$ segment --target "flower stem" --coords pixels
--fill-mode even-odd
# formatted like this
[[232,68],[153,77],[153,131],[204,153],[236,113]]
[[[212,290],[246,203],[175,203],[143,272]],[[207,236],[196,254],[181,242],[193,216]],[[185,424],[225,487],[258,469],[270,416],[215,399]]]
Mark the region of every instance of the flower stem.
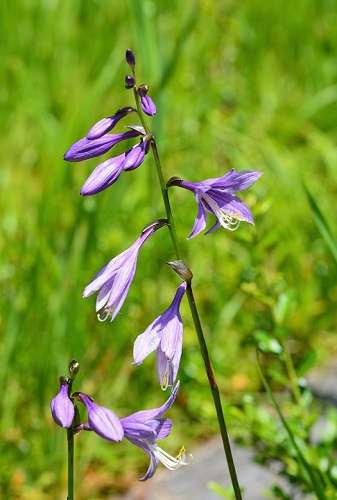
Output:
[[74,500],[74,430],[73,423],[67,430],[67,437],[68,459],[68,493],[67,500]]
[[[216,411],[230,475],[236,500],[242,500],[240,488],[237,477],[225,421],[221,403],[218,386],[216,382],[214,371],[210,359],[194,297],[192,289],[191,281],[187,281],[187,293],[189,305],[197,334],[202,355]],[[183,260],[182,255],[175,227],[174,221],[167,190],[163,175],[158,151],[155,140],[151,139],[151,145],[160,185],[167,218],[169,223],[169,227],[172,243],[174,247],[177,260]],[[140,100],[136,88],[134,91],[136,104],[140,119],[146,133],[150,133],[150,130],[146,122],[140,106]]]
[[235,466],[232,454],[228,435],[223,412],[218,386],[216,382],[214,370],[208,353],[208,349],[206,343],[201,324],[192,289],[191,282],[187,282],[187,291],[186,291],[190,308],[198,338],[201,352],[203,358],[208,379],[216,411],[226,457],[235,497],[237,500],[241,499],[241,492],[237,477]]

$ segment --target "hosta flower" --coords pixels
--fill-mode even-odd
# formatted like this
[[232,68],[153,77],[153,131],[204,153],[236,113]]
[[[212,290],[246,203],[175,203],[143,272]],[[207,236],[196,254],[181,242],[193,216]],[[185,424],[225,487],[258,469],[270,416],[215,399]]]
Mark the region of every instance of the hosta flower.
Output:
[[118,122],[123,118],[129,114],[137,113],[137,109],[132,107],[123,107],[117,111],[114,115],[103,119],[96,123],[89,131],[87,135],[87,139],[96,139],[100,137],[108,132],[113,129]]
[[142,246],[152,233],[167,223],[167,220],[160,220],[151,224],[145,228],[140,236],[133,245],[110,261],[94,278],[85,289],[83,293],[83,297],[87,297],[100,290],[96,302],[96,312],[102,310],[98,317],[102,322],[111,316],[111,322],[115,318],[122,306],[126,298],[135,273],[139,251]]
[[163,389],[166,389],[168,385],[173,385],[177,376],[182,350],[183,326],[179,310],[181,301],[187,286],[184,281],[179,287],[169,308],[154,321],[149,326],[144,332],[138,336],[134,344],[134,364],[138,365],[142,363],[147,356],[152,352],[157,349],[157,370],[160,383]]
[[68,388],[69,386],[68,381],[68,377],[60,377],[60,388],[59,392],[56,397],[52,400],[50,405],[51,409],[52,416],[56,424],[60,426],[65,428],[69,428],[72,424],[74,417],[74,406],[68,395]]
[[207,211],[217,218],[217,222],[206,234],[214,231],[221,226],[230,230],[235,230],[239,226],[240,220],[254,224],[253,216],[247,205],[239,198],[232,193],[236,192],[240,192],[251,186],[262,174],[261,172],[247,170],[238,172],[233,168],[230,172],[219,178],[210,179],[200,182],[195,183],[185,181],[179,178],[173,178],[168,182],[167,187],[176,186],[193,191],[198,205],[198,211],[194,226],[192,231],[188,238],[192,238],[202,231],[206,227]]
[[158,466],[160,460],[169,470],[174,470],[184,465],[188,465],[192,460],[187,461],[184,448],[181,451],[176,458],[170,455],[158,446],[156,441],[167,437],[171,431],[172,421],[167,418],[161,418],[164,413],[171,407],[176,397],[179,386],[179,381],[173,390],[171,395],[163,406],[156,409],[140,411],[122,419],[120,421],[124,430],[124,437],[129,440],[132,444],[141,448],[150,456],[150,462],[148,470],[144,477],[139,480],[144,481],[153,476]]
[[72,396],[84,403],[88,411],[88,423],[82,426],[83,429],[88,429],[88,427],[104,439],[112,441],[119,442],[124,438],[124,431],[119,419],[112,411],[104,407],[98,405],[87,395],[76,391]]
[[156,107],[153,101],[147,94],[144,90],[138,90],[141,99],[140,104],[142,109],[147,115],[152,116],[156,113]]
[[108,151],[116,144],[120,142],[140,135],[140,131],[134,130],[117,134],[106,134],[98,137],[98,138],[90,140],[88,138],[84,138],[78,141],[70,147],[64,156],[64,160],[72,162],[78,162],[103,155]]
[[148,146],[146,141],[141,140],[141,142],[126,152],[116,157],[109,159],[98,165],[85,182],[81,190],[81,195],[93,195],[98,193],[109,187],[115,183],[123,171],[129,171],[135,169],[141,165],[148,150]]

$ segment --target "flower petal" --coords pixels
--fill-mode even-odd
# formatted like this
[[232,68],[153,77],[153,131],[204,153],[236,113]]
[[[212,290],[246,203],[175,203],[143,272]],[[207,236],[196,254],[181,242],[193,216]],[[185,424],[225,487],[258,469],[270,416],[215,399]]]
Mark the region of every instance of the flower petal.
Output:
[[194,237],[198,234],[205,229],[206,225],[207,218],[207,214],[205,209],[202,203],[201,202],[198,206],[198,211],[192,231],[188,237],[188,239],[190,239]]
[[98,193],[111,186],[119,177],[122,171],[122,165],[125,158],[125,153],[118,156],[107,160],[97,166],[86,181],[83,186],[80,193],[83,196],[93,195]]
[[74,393],[74,395],[78,396],[88,409],[88,423],[93,431],[105,439],[118,442],[122,440],[124,436],[124,431],[119,419],[111,410],[96,404],[86,394],[80,393]]

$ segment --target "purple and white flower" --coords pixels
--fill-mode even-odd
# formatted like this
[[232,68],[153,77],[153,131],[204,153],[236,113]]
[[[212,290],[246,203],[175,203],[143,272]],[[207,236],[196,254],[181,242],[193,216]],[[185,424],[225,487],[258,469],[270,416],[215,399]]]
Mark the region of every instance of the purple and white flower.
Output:
[[183,447],[176,458],[170,455],[158,446],[156,441],[168,437],[172,426],[172,421],[167,418],[161,418],[164,413],[170,408],[175,400],[179,386],[179,381],[173,390],[171,395],[163,406],[156,409],[140,411],[122,419],[120,421],[124,430],[124,437],[129,440],[132,444],[141,448],[149,455],[150,459],[149,467],[145,476],[139,480],[144,481],[153,476],[158,466],[160,460],[169,470],[175,470],[183,466],[191,463],[191,455],[189,461],[186,460],[185,450]]
[[144,243],[151,235],[155,231],[167,223],[167,220],[159,220],[147,226],[133,245],[110,261],[107,265],[104,266],[84,290],[83,297],[87,297],[100,290],[96,302],[96,311],[104,310],[98,315],[99,321],[104,321],[110,316],[112,321],[116,317],[124,302],[135,274],[139,251]]
[[162,389],[166,389],[168,386],[172,386],[176,379],[179,367],[182,350],[183,330],[183,326],[179,309],[182,298],[188,285],[184,281],[179,287],[169,308],[148,326],[144,333],[140,334],[135,341],[134,346],[134,364],[140,365],[148,355],[155,350],[157,350],[157,366],[158,376]]
[[75,428],[76,433],[82,430],[89,431],[93,431],[105,439],[112,441],[121,441],[123,436],[133,444],[146,452],[150,458],[150,462],[148,470],[144,477],[139,480],[144,481],[153,476],[158,466],[160,461],[170,470],[175,470],[185,465],[189,465],[192,460],[192,455],[187,461],[184,446],[180,451],[177,457],[173,457],[157,445],[156,440],[165,439],[170,433],[172,425],[172,421],[167,418],[162,418],[162,416],[172,405],[175,400],[179,386],[179,381],[174,388],[171,395],[166,402],[160,407],[155,409],[139,411],[127,417],[118,420],[117,416],[109,409],[96,405],[88,395],[81,393],[74,393],[73,396],[81,400],[86,406],[88,410],[88,422],[80,425]]
[[69,389],[68,377],[60,377],[60,388],[59,392],[56,397],[52,400],[50,404],[52,416],[56,424],[62,427],[67,428],[71,427],[74,417],[75,412],[73,403],[69,397],[68,391]]
[[239,198],[232,193],[236,192],[240,192],[251,186],[262,174],[261,172],[247,170],[238,172],[233,168],[230,172],[219,178],[210,179],[195,183],[185,181],[179,178],[174,177],[168,182],[167,187],[176,186],[193,191],[198,205],[198,211],[194,226],[192,231],[188,238],[192,238],[204,230],[209,212],[218,219],[215,224],[206,234],[214,231],[221,226],[229,230],[233,230],[237,229],[241,221],[248,222],[254,224],[253,216],[247,205]]

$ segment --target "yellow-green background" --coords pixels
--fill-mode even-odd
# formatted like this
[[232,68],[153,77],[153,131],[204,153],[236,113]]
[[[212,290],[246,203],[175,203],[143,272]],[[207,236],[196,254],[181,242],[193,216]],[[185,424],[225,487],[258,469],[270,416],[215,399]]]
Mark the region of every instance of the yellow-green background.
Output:
[[[1,297],[0,342],[0,494],[3,498],[43,500],[66,497],[65,432],[53,424],[48,405],[58,390],[58,376],[67,374],[67,364],[73,356],[82,364],[74,389],[86,392],[122,417],[134,411],[162,404],[168,394],[161,393],[156,376],[154,354],[138,367],[131,365],[133,340],[169,305],[180,281],[164,263],[175,258],[167,230],[161,228],[141,250],[137,272],[121,314],[112,324],[97,322],[94,306],[95,298],[82,299],[83,288],[106,262],[132,244],[146,223],[165,215],[151,155],[138,170],[124,174],[112,188],[92,198],[80,198],[79,190],[99,159],[71,165],[61,159],[69,146],[84,135],[95,122],[132,102],[132,92],[124,90],[124,78],[129,69],[124,60],[125,48],[132,48],[137,58],[138,83],[148,83],[157,108],[157,116],[149,121],[156,137],[166,179],[174,175],[193,181],[224,175],[230,168],[263,170],[264,176],[242,196],[255,215],[255,228],[243,223],[235,233],[222,230],[187,241],[197,209],[191,193],[172,188],[171,199],[185,260],[194,273],[195,293],[222,395],[227,402],[240,400],[240,393],[259,389],[252,335],[257,328],[273,334],[272,305],[287,296],[290,304],[285,328],[299,363],[310,351],[316,353],[318,367],[336,352],[336,262],[318,226],[304,190],[303,181],[314,197],[334,235],[336,215],[337,9],[334,0],[303,0],[266,2],[261,0],[172,2],[141,0],[113,1],[18,0],[0,2],[0,111],[1,115],[0,182],[1,195],[0,274]],[[175,407],[169,412],[174,422],[171,437],[163,443],[166,450],[176,455],[182,444],[193,450],[195,442],[218,430],[187,303],[181,304],[185,328],[184,347],[179,376],[182,384]],[[106,498],[142,477],[147,467],[147,456],[129,443],[111,444],[94,435],[81,433],[76,440],[76,485],[79,499]],[[114,148],[112,155],[124,151],[126,144]]]

